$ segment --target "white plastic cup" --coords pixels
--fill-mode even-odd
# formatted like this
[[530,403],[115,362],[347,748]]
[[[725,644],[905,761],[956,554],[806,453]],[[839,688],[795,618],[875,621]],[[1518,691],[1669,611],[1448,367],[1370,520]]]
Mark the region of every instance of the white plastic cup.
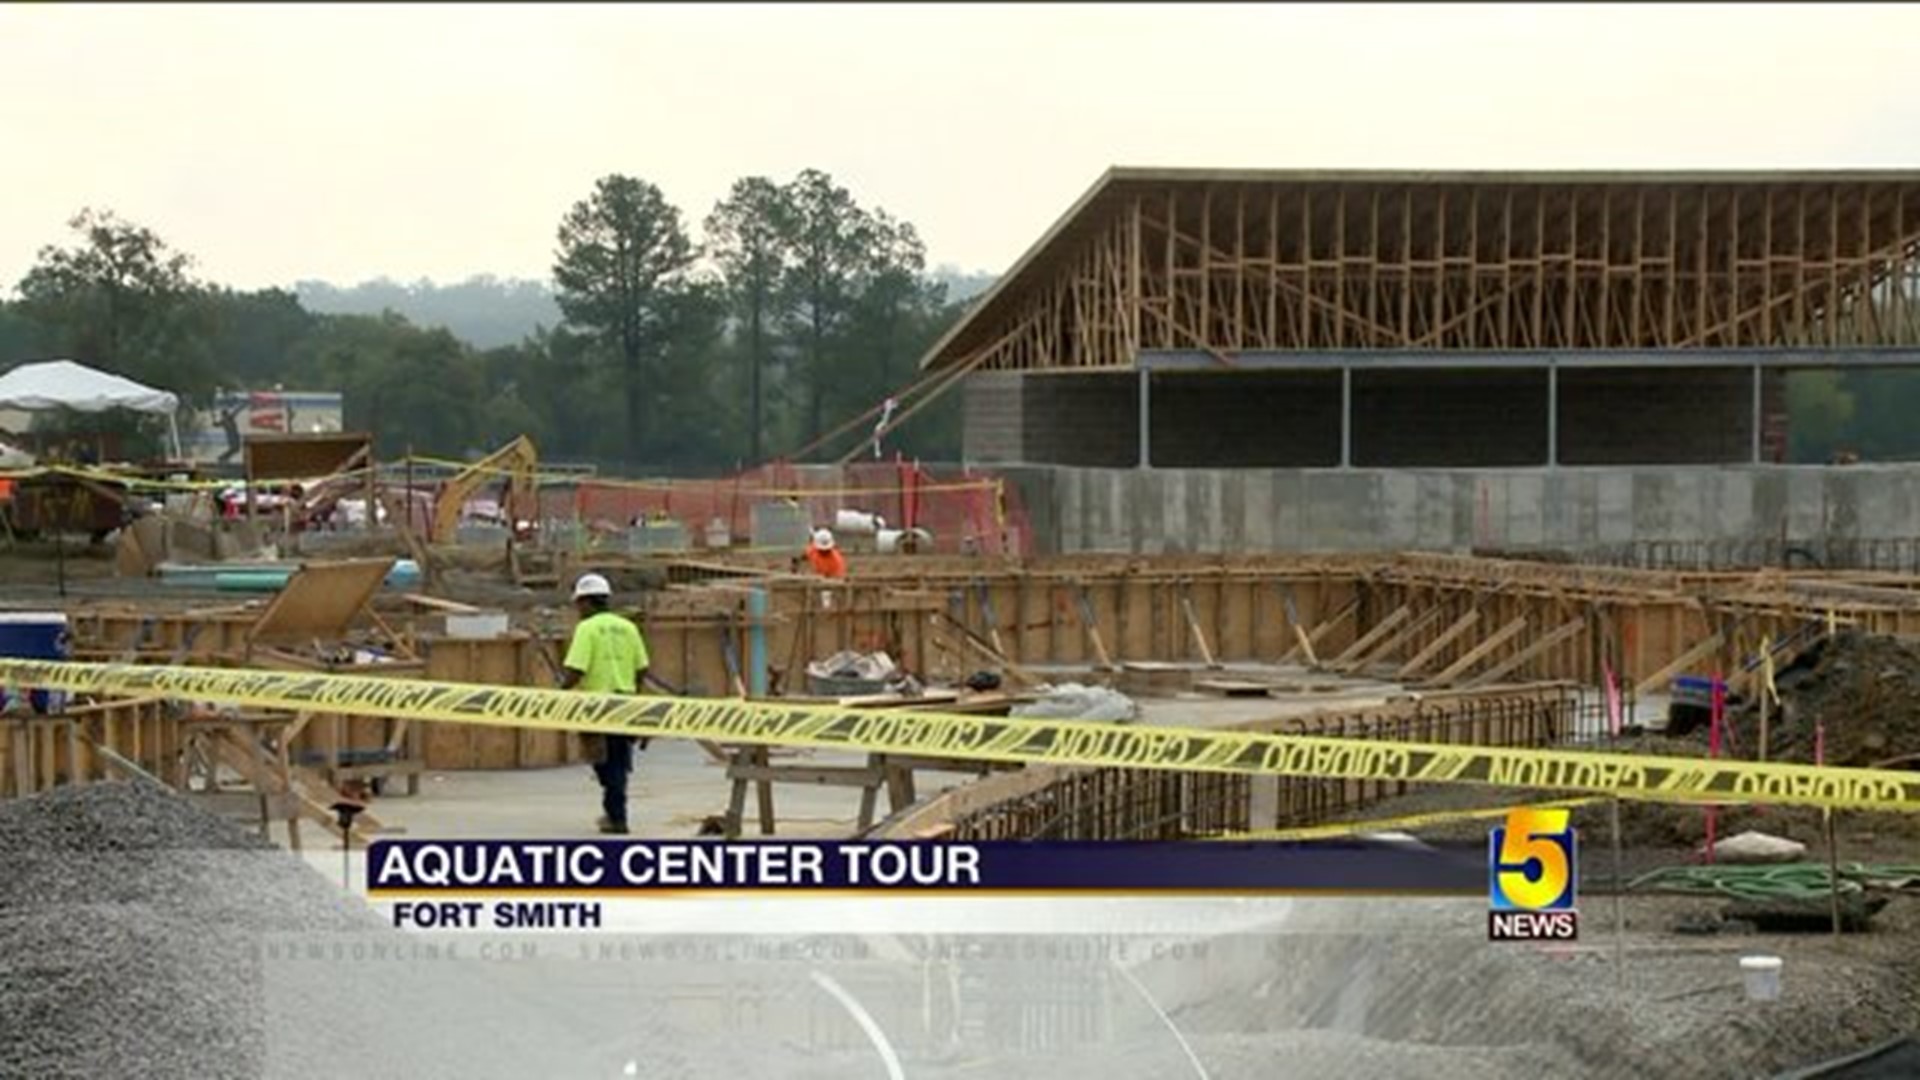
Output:
[[1751,1001],[1773,1001],[1779,998],[1781,991],[1781,972],[1783,965],[1781,958],[1772,956],[1747,956],[1741,958],[1740,963],[1747,998]]

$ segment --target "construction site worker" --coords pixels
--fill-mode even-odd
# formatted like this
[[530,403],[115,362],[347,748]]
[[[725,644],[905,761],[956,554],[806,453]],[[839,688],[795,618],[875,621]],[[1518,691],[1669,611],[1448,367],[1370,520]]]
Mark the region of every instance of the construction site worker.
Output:
[[805,556],[814,572],[827,579],[842,579],[846,577],[847,565],[844,554],[838,550],[832,532],[822,527],[814,532]]
[[[636,694],[649,668],[649,655],[642,635],[634,622],[610,610],[612,588],[605,576],[588,572],[578,579],[571,594],[580,618],[572,636],[563,665],[562,687],[590,692],[622,694]],[[602,791],[603,814],[597,822],[600,833],[628,834],[627,785],[633,766],[633,736],[589,734],[581,740]]]

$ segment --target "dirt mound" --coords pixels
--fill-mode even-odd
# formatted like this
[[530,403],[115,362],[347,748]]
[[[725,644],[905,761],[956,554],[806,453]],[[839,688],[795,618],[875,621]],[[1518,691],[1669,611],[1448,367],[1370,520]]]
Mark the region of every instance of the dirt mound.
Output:
[[[1813,762],[1816,727],[1824,722],[1824,758],[1829,765],[1868,766],[1920,752],[1920,645],[1892,637],[1843,632],[1830,641],[1822,641],[1776,675],[1782,707],[1770,723],[1769,756],[1772,760]],[[1736,718],[1739,732],[1758,732],[1757,706],[1746,709]]]

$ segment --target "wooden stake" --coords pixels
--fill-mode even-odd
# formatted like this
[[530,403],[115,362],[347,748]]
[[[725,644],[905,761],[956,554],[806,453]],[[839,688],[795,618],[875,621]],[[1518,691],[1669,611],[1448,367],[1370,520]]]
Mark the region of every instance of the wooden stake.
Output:
[[1077,588],[1078,605],[1082,615],[1082,620],[1096,653],[1101,671],[1112,671],[1117,669],[1107,648],[1099,625],[1097,614],[1084,584]]
[[1614,882],[1612,902],[1615,927],[1615,964],[1617,989],[1625,991],[1625,929],[1624,894],[1626,887],[1622,838],[1620,800],[1615,798],[1610,801],[1610,827]]
[[1186,622],[1206,664],[1209,669],[1218,669],[1224,666],[1216,660],[1198,620],[1190,597],[1183,592],[1181,599],[1181,603]]
[[1837,940],[1842,932],[1842,923],[1837,855],[1837,843],[1835,823],[1832,808],[1825,808],[1823,812],[1825,834],[1827,845],[1830,891],[1830,910],[1833,933]]

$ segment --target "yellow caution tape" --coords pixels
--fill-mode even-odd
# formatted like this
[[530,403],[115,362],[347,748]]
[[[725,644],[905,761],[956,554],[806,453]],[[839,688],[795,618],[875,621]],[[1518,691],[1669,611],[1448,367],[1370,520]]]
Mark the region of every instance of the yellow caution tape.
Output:
[[[46,477],[63,477],[117,485],[136,490],[192,492],[233,489],[244,490],[246,483],[244,479],[179,480],[161,479],[95,467],[59,465],[0,470],[0,479],[24,480]],[[362,466],[321,477],[315,481],[337,482],[365,477],[374,467]],[[255,480],[255,487],[289,487],[299,481],[277,480],[273,481]]]
[[1557,750],[1412,743],[1072,721],[894,712],[833,706],[621,695],[335,674],[0,659],[0,685],[122,696],[157,696],[267,709],[766,745],[791,745],[1029,764],[1141,768],[1363,780],[1478,784],[1686,802],[1718,801],[1920,812],[1920,774],[1897,771]]
[[[1578,807],[1607,802],[1605,797],[1587,796],[1504,806],[1440,811],[1391,817],[1279,829],[1255,830],[1215,834],[1204,839],[1231,841],[1292,841],[1336,838],[1367,833],[1406,831],[1463,821],[1504,818],[1512,811]],[[1630,802],[1659,803],[1721,808],[1736,807],[1766,800],[1709,796],[1701,797],[1662,792],[1618,791],[1613,797]]]
[[1341,822],[1285,829],[1255,830],[1214,835],[1206,839],[1226,841],[1294,841],[1338,838],[1369,833],[1408,831],[1440,824],[1487,819],[1505,819],[1512,811],[1578,807],[1606,801],[1596,796],[1510,806],[1440,811],[1352,822]]
[[[794,498],[868,497],[909,493],[940,493],[994,490],[1000,481],[989,478],[933,482],[913,485],[851,486],[808,488],[781,488],[743,479],[628,479],[535,470],[532,474],[537,483],[638,491],[653,491],[665,494],[708,492],[722,495],[736,487],[742,495],[755,497]],[[508,465],[484,465],[416,454],[410,460],[415,463],[448,470],[468,471],[497,476],[524,475],[523,471]]]

